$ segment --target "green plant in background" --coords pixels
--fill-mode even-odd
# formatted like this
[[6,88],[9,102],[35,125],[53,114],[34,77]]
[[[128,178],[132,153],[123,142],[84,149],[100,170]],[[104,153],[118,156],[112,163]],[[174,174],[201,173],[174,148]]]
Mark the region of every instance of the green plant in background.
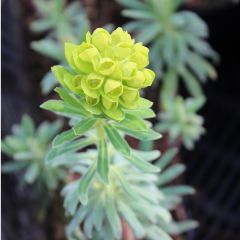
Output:
[[205,129],[203,127],[203,118],[195,113],[201,108],[204,103],[204,99],[199,98],[195,99],[190,98],[185,100],[181,97],[179,95],[173,103],[171,99],[165,100],[164,110],[159,114],[160,120],[158,124],[156,125],[156,129],[161,132],[166,131],[168,132],[170,141],[175,141],[178,137],[182,141],[183,145],[188,149],[193,149],[195,141],[197,141],[201,136],[201,135],[205,133]]
[[[89,188],[88,193],[88,197],[89,201],[85,205],[81,205],[79,199],[79,186],[82,180],[78,178],[66,185],[62,192],[64,199],[64,204],[68,215],[73,217],[66,229],[66,233],[69,239],[79,239],[83,236],[87,239],[120,239],[122,232],[122,221],[126,221],[131,228],[136,238],[142,238],[154,240],[162,239],[167,240],[171,239],[168,234],[178,234],[196,227],[197,223],[194,221],[175,222],[169,211],[173,209],[181,202],[181,196],[185,194],[191,194],[195,191],[190,187],[182,185],[176,186],[164,186],[169,182],[175,178],[183,172],[185,168],[182,164],[169,167],[163,171],[159,177],[155,174],[142,172],[132,166],[127,159],[122,156],[109,146],[109,157],[112,163],[109,172],[109,184],[105,184],[98,175],[95,175]],[[73,153],[67,158],[62,158],[63,161],[54,161],[54,166],[68,165],[71,172],[80,176],[84,176],[88,170],[94,163],[98,161],[98,154],[96,150],[88,150],[87,152],[81,153]],[[159,157],[159,151],[151,151],[145,152],[134,150],[134,153],[147,162],[154,160]],[[173,156],[176,152],[176,149],[171,149],[156,163],[163,169],[167,167]],[[79,227],[83,222],[83,232]],[[75,159],[74,162],[69,163],[69,159]],[[158,189],[157,185],[161,186]]]
[[[41,40],[31,42],[31,47],[37,52],[58,62],[64,65],[66,64],[63,46],[64,42],[68,41],[76,43],[79,43],[83,41],[86,34],[90,29],[90,25],[86,14],[79,1],[73,1],[72,3],[66,4],[66,0],[34,0],[35,5],[39,16],[39,18],[31,23],[30,28],[33,32],[37,33],[41,33],[48,32],[47,36]],[[57,84],[57,82],[53,75],[50,70],[43,78],[41,84],[43,94],[49,93]]]
[[[177,11],[180,6],[186,1],[182,0],[146,0],[142,1],[136,0],[131,1],[121,0],[116,1],[128,8],[122,11],[123,16],[135,19],[124,26],[125,29],[135,33],[137,40],[150,45],[150,52],[151,66],[154,70],[161,81],[160,88],[160,122],[157,129],[169,132],[170,140],[173,141],[180,137],[185,147],[190,149],[194,146],[194,142],[201,136],[204,131],[202,125],[204,120],[195,114],[203,105],[204,94],[199,82],[205,83],[208,78],[216,79],[217,74],[213,66],[210,62],[219,62],[219,55],[213,50],[206,40],[209,35],[207,24],[198,16],[194,12],[183,10]],[[179,83],[180,79],[184,83],[185,87],[194,99],[184,101],[181,97],[175,97],[179,95]],[[193,110],[188,110],[188,105],[193,105],[189,102],[200,102],[199,107]]]
[[198,96],[203,94],[198,80],[205,82],[209,77],[215,79],[217,76],[215,69],[207,59],[218,61],[218,55],[205,40],[208,36],[208,28],[206,24],[201,18],[191,11],[176,11],[179,7],[185,1],[181,0],[147,0],[143,1],[135,0],[131,1],[121,0],[116,0],[120,3],[128,8],[122,12],[122,15],[136,20],[128,23],[123,27],[127,30],[135,33],[137,40],[150,45],[151,52],[150,57],[151,66],[163,82],[163,92],[166,84],[169,91],[173,95],[178,89],[178,82],[181,78],[187,89],[192,96]]
[[7,162],[2,165],[2,171],[6,173],[13,173],[21,171],[24,173],[22,180],[24,184],[33,184],[41,189],[44,188],[51,190],[56,189],[60,180],[62,180],[65,176],[64,172],[60,169],[56,169],[45,165],[45,155],[48,150],[50,141],[54,138],[62,126],[62,124],[58,121],[53,123],[43,122],[36,130],[32,119],[28,116],[24,114],[21,124],[17,124],[12,127],[12,135],[6,136],[2,142],[2,151],[8,156],[14,160]]
[[[146,236],[150,239],[157,239],[160,235],[164,239],[171,239],[167,233],[195,227],[196,222],[187,222],[178,226],[173,220],[169,211],[173,207],[179,202],[181,193],[192,193],[192,189],[186,186],[160,190],[162,185],[174,178],[185,169],[181,164],[169,169],[159,177],[155,173],[160,171],[159,166],[165,168],[175,151],[170,153],[158,162],[159,167],[154,165],[150,162],[160,156],[158,151],[144,152],[137,151],[130,147],[124,136],[129,135],[140,140],[156,140],[162,136],[151,129],[151,124],[146,119],[156,116],[150,108],[153,103],[139,96],[139,89],[151,85],[154,78],[154,73],[146,67],[148,63],[148,49],[140,44],[135,42],[128,33],[119,28],[109,34],[105,29],[96,29],[93,34],[87,33],[85,41],[79,45],[65,43],[65,55],[71,68],[56,66],[52,68],[57,80],[63,85],[55,90],[62,100],[49,100],[40,107],[70,118],[72,128],[56,136],[46,157],[46,164],[57,167],[64,165],[73,175],[73,180],[62,190],[65,197],[65,207],[72,220],[67,228],[67,234],[69,239],[114,239],[120,239],[122,230],[121,221],[126,221],[132,229],[135,236],[140,237]],[[83,221],[83,235],[78,229]],[[87,147],[93,147],[87,151],[80,151]]]

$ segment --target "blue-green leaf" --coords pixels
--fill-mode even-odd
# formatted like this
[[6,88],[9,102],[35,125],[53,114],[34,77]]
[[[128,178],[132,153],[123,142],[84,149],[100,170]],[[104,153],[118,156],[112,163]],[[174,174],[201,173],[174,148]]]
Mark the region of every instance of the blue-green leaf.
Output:
[[85,205],[88,203],[88,190],[90,186],[90,184],[93,179],[95,175],[96,169],[96,162],[94,162],[90,168],[88,170],[81,178],[81,180],[79,186],[79,198],[82,204]]
[[99,140],[98,151],[97,171],[100,176],[105,183],[108,183],[108,179],[109,165],[108,152],[107,143],[105,139],[103,138]]
[[112,125],[109,124],[104,126],[104,129],[110,141],[116,150],[123,154],[123,155],[130,156],[131,152],[130,148],[127,142],[118,132]]

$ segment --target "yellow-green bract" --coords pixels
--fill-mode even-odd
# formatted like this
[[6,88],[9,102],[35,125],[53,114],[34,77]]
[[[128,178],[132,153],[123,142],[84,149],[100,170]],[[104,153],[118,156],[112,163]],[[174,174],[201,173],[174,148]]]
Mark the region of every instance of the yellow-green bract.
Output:
[[122,28],[118,28],[111,33],[102,28],[98,28],[91,35],[88,31],[86,35],[86,40],[79,45],[68,43],[65,44],[65,55],[68,63],[71,69],[69,70],[62,66],[55,66],[51,68],[59,82],[66,88],[75,94],[83,96],[88,106],[97,108],[108,117],[117,120],[122,120],[124,117],[124,109],[136,109],[139,105],[139,90],[151,85],[155,77],[155,73],[151,70],[146,68],[149,63],[149,49],[141,44],[143,43],[136,43],[127,32],[123,31]]

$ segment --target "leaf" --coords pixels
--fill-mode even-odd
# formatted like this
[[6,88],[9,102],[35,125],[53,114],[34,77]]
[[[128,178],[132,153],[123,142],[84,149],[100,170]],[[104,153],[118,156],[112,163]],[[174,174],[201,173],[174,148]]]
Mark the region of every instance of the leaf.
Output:
[[154,40],[162,31],[162,28],[159,22],[157,22],[150,24],[150,25],[146,23],[147,27],[146,25],[144,29],[143,27],[142,30],[138,33],[137,38],[137,40],[145,44],[147,44]]
[[12,147],[8,146],[8,143],[7,145],[5,140],[2,140],[1,143],[1,150],[2,152],[10,157],[12,157],[14,153],[14,151]]
[[129,146],[127,142],[118,132],[112,125],[109,124],[104,126],[104,129],[110,141],[116,150],[126,156],[130,156],[131,155],[131,151]]
[[47,110],[52,111],[59,114],[68,116],[70,115],[78,117],[84,116],[85,118],[85,112],[84,112],[80,109],[72,106],[60,100],[48,100],[47,102],[43,103],[40,107]]
[[65,57],[64,58],[63,48],[56,42],[50,39],[45,39],[43,40],[35,41],[31,42],[31,48],[37,52],[43,55],[53,59],[59,61],[59,62],[64,61]]
[[40,123],[42,124],[38,127],[36,135],[37,138],[40,143],[45,144],[49,142],[57,133],[62,127],[63,124],[62,121],[56,120],[58,121],[56,121],[52,123],[46,122]]
[[179,185],[177,186],[173,186],[162,188],[161,189],[162,192],[166,195],[176,195],[180,196],[178,195],[194,194],[195,192],[194,188],[193,188],[189,186],[183,185]]
[[41,83],[41,89],[43,94],[46,95],[44,94],[49,94],[52,89],[59,83],[57,82],[55,77],[51,71],[47,72],[42,79],[40,85]]
[[81,180],[79,186],[79,198],[82,204],[85,205],[88,203],[88,190],[93,179],[95,175],[96,169],[96,162],[94,162],[90,168],[88,170],[81,178]]
[[55,158],[64,154],[77,151],[90,145],[94,143],[96,141],[92,139],[87,139],[83,138],[85,139],[80,139],[72,142],[68,142],[64,144],[57,146],[51,149],[48,153],[46,158],[46,162],[48,163]]
[[148,126],[146,124],[144,120],[143,120],[138,116],[133,115],[129,113],[128,112],[125,116],[124,120],[122,120],[119,124],[131,129],[135,130],[146,131],[148,130]]
[[112,169],[119,181],[122,187],[126,194],[127,194],[133,198],[133,199],[137,200],[139,197],[131,188],[129,184],[126,180],[122,173],[118,170],[116,168],[112,168]]
[[130,226],[133,230],[134,231],[134,235],[138,238],[143,238],[145,232],[143,227],[137,218],[135,214],[131,209],[131,208],[126,205],[123,201],[118,201],[118,206],[119,212],[120,212],[122,216]]
[[32,160],[36,157],[34,153],[33,152],[29,152],[27,151],[25,152],[16,152],[13,156],[14,159],[17,160],[23,161]]
[[1,169],[3,173],[13,173],[18,171],[26,167],[29,164],[26,162],[22,162],[10,161],[12,162],[3,163]]
[[161,138],[161,134],[160,134],[156,132],[151,129],[148,129],[148,131],[146,131],[132,130],[131,128],[127,128],[118,123],[114,123],[113,126],[126,133],[126,134],[136,138],[140,140],[149,141],[153,140],[157,140],[157,139]]
[[38,163],[34,163],[30,165],[27,170],[24,176],[24,180],[29,184],[31,184],[36,180],[40,170]]
[[123,29],[130,32],[138,31],[142,29],[142,28],[146,26],[146,25],[145,21],[141,21],[137,20],[138,21],[133,21],[129,22],[124,25],[123,24]]
[[176,222],[176,223],[174,222],[170,224],[167,224],[163,225],[164,229],[166,229],[166,231],[170,234],[174,235],[181,234],[181,233],[189,231],[198,227],[198,222],[190,220],[185,220],[187,221]]
[[185,170],[185,166],[182,164],[176,164],[172,166],[168,169],[163,172],[159,177],[158,182],[158,186],[162,185],[174,179],[184,172]]
[[99,140],[98,151],[97,171],[100,176],[105,183],[108,183],[108,179],[109,165],[108,152],[107,143],[105,139],[103,138]]
[[197,112],[204,104],[206,101],[205,97],[198,97],[200,98],[191,99],[187,99],[186,102],[186,108],[188,112],[193,113]]
[[131,164],[132,164],[139,169],[141,169],[143,171],[147,172],[151,172],[156,173],[160,171],[160,168],[146,161],[142,160],[142,159],[137,157],[137,156],[133,154],[130,156],[126,156],[126,157]]
[[154,118],[156,115],[152,109],[148,108],[143,109],[139,108],[137,109],[132,110],[128,110],[124,111],[127,113],[131,113],[133,115],[141,118],[144,119]]
[[164,97],[174,97],[178,90],[178,82],[177,73],[175,69],[173,68],[169,68],[166,73],[163,80],[162,95],[162,100],[164,100]]
[[116,0],[117,2],[126,7],[132,8],[135,9],[147,9],[147,5],[143,3],[138,0],[130,0],[132,1],[126,0]]
[[147,237],[151,240],[160,240],[158,239],[165,240],[174,240],[171,237],[160,228],[156,226],[153,226],[149,228],[147,233]]
[[76,229],[78,229],[84,218],[86,217],[90,210],[90,209],[91,208],[82,206],[80,207],[79,208],[71,221],[68,225],[66,229],[66,234],[69,238],[70,240],[72,237],[72,235]]
[[151,12],[147,10],[143,10],[131,9],[133,10],[127,9],[122,11],[122,15],[125,17],[136,19],[143,20],[157,20],[157,17]]
[[54,88],[56,89],[54,90],[58,93],[62,100],[72,106],[77,108],[81,110],[82,114],[83,112],[85,116],[89,116],[91,115],[85,108],[82,102],[73,94],[69,92],[64,88],[60,87]]
[[190,92],[192,96],[197,97],[202,97],[203,95],[202,89],[198,81],[190,72],[185,69],[182,69],[180,72],[180,74],[185,84],[185,86],[189,92]]
[[155,160],[160,157],[161,154],[160,151],[157,150],[147,151],[133,150],[133,152],[137,157],[141,158],[146,161],[151,161]]
[[25,114],[22,119],[22,124],[25,135],[26,136],[30,137],[33,136],[35,127],[34,128],[34,123],[32,119],[27,115]]
[[84,119],[74,126],[73,128],[75,135],[79,136],[83,134],[93,128],[96,123],[98,119],[94,118],[86,118],[88,119]]
[[122,228],[120,218],[119,218],[115,204],[113,193],[112,194],[111,189],[107,189],[109,190],[106,193],[106,213],[109,223],[110,224],[115,238],[120,239],[122,235]]
[[151,108],[153,104],[154,103],[149,100],[141,97],[140,97],[138,101],[139,108],[143,109],[147,108]]
[[44,32],[49,30],[50,29],[54,27],[53,21],[50,19],[42,19],[34,21],[30,24],[30,26],[31,31],[38,33]]
[[94,220],[94,224],[97,230],[97,231],[101,231],[103,223],[103,222],[105,215],[105,210],[101,200],[100,200],[96,202],[94,209],[94,215],[95,213]]
[[79,137],[75,134],[75,133],[73,129],[69,129],[69,130],[63,132],[57,135],[54,139],[52,143],[53,148],[54,147],[62,144],[68,141],[71,141]]
[[156,165],[162,169],[163,169],[171,162],[178,152],[178,149],[176,148],[172,148],[168,150],[167,150],[162,156],[156,163]]

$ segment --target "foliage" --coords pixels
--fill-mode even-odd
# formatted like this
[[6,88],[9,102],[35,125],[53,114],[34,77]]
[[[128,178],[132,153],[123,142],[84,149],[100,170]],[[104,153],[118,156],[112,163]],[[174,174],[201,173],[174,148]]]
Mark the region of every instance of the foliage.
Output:
[[[207,59],[218,61],[218,55],[205,40],[208,36],[208,28],[205,22],[193,12],[184,10],[176,12],[183,2],[183,0],[148,0],[142,1],[136,0],[132,1],[120,0],[116,0],[127,8],[121,13],[125,16],[135,20],[128,23],[124,26],[125,29],[135,33],[137,40],[150,45],[150,58],[151,66],[157,74],[163,80],[163,84],[168,86],[168,93],[174,94],[178,86],[178,79],[182,79],[187,89],[192,96],[198,96],[203,94],[200,86],[198,80],[205,82],[208,77],[215,79],[217,76],[215,69]],[[167,88],[164,85],[163,91]]]
[[180,137],[182,140],[184,146],[188,149],[193,149],[195,141],[199,139],[200,137],[205,131],[203,127],[203,118],[195,113],[203,106],[204,102],[203,98],[195,99],[191,99],[191,98],[184,100],[179,95],[173,103],[171,99],[165,100],[164,111],[159,114],[160,122],[156,125],[156,129],[161,132],[166,131],[169,133],[170,140],[173,141]]
[[[79,1],[74,1],[66,5],[65,0],[35,0],[34,3],[38,12],[39,18],[31,23],[30,28],[33,32],[37,33],[41,33],[48,32],[47,36],[41,40],[31,42],[31,47],[37,52],[58,62],[62,65],[66,64],[64,53],[63,45],[66,41],[70,41],[76,43],[82,42],[84,37],[89,29],[90,29],[90,25],[86,14]],[[48,72],[43,78],[41,83],[42,87],[43,94],[49,93],[57,83],[52,73]]]
[[[191,187],[179,185],[180,186],[164,186],[169,182],[181,174],[185,168],[181,164],[174,166],[167,167],[174,155],[170,152],[176,152],[174,148],[168,152],[156,163],[163,168],[166,168],[159,177],[155,174],[151,173],[144,173],[130,165],[126,158],[120,155],[112,148],[108,148],[109,154],[112,164],[109,171],[109,185],[104,183],[99,175],[95,174],[91,176],[91,182],[88,188],[88,202],[79,203],[79,193],[81,197],[81,190],[82,182],[86,177],[89,168],[96,172],[96,162],[99,160],[97,150],[89,150],[84,153],[76,153],[75,161],[70,163],[66,157],[64,162],[58,163],[58,167],[62,164],[67,164],[71,170],[70,171],[76,175],[83,176],[67,184],[64,188],[62,192],[64,196],[64,204],[67,213],[72,219],[66,229],[68,239],[81,239],[82,234],[88,239],[120,239],[122,230],[121,222],[125,220],[131,228],[136,238],[142,238],[154,240],[160,237],[167,240],[172,238],[167,234],[174,234],[194,228],[198,225],[193,221],[175,222],[171,215],[170,210],[174,208],[181,200],[181,196],[185,194],[191,194],[195,192]],[[159,151],[153,151],[143,152],[134,150],[134,153],[144,160],[149,162],[159,157]],[[79,227],[83,222],[83,233]],[[158,189],[157,185],[161,186]]]
[[7,162],[2,165],[2,171],[6,173],[14,173],[20,171],[24,172],[23,181],[27,184],[40,184],[41,188],[43,186],[50,190],[56,188],[60,180],[64,178],[64,173],[62,170],[53,168],[45,165],[45,155],[49,147],[49,143],[57,133],[60,129],[62,125],[59,121],[53,123],[43,122],[36,130],[32,119],[28,116],[24,114],[21,124],[17,124],[12,127],[12,135],[6,136],[2,142],[2,152],[3,152],[14,160]]

